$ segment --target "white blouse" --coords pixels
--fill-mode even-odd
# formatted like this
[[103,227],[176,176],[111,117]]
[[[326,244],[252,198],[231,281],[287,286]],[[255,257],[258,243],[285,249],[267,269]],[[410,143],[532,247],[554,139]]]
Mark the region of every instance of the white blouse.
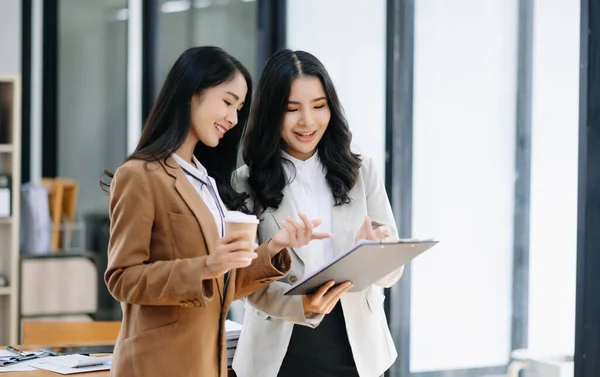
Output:
[[[220,198],[215,180],[208,175],[207,171],[201,163],[193,155],[193,161],[196,166],[189,163],[176,154],[171,155],[175,160],[184,170],[189,181],[193,186],[209,209],[213,216],[220,235],[223,235],[223,219],[222,217],[227,211],[226,207]],[[211,184],[214,195],[211,193],[211,189],[207,186]]]
[[[314,230],[320,232],[332,232],[332,226],[333,196],[325,178],[326,170],[322,164],[317,153],[305,161],[299,160],[282,151],[282,157],[292,163],[293,167],[288,163],[283,163],[288,183],[283,195],[289,195],[295,213],[304,212],[310,220],[317,218],[323,222]],[[296,250],[311,257],[303,260],[305,264],[305,271],[309,272],[321,266],[334,256],[332,238],[312,241],[307,245]]]

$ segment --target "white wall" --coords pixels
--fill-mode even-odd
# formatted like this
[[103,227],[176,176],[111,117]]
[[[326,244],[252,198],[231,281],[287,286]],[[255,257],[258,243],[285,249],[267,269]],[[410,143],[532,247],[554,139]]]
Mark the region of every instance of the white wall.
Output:
[[287,0],[287,47],[293,50],[306,50],[322,61],[333,80],[346,114],[353,136],[353,143],[361,153],[372,158],[383,177],[385,163],[385,98],[386,52],[386,2],[382,0],[369,0],[367,7],[364,0],[343,0],[343,7],[340,0]]
[[21,74],[21,0],[0,0],[0,74]]
[[531,184],[529,341],[530,349],[543,352],[565,352],[572,355],[574,348],[576,269],[577,197],[578,143],[580,6],[578,1],[566,0],[534,1],[533,80]]
[[517,0],[420,0],[415,2],[413,209],[413,236],[433,236],[441,241],[439,245],[412,263],[410,367],[412,372],[470,368],[503,365],[507,363],[510,350],[514,198],[515,114],[517,31]]

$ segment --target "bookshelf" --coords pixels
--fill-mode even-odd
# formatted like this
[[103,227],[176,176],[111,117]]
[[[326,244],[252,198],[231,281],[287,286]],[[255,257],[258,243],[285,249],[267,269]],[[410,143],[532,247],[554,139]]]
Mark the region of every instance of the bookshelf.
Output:
[[[6,75],[0,74],[0,187],[0,230],[0,273],[5,279],[0,278],[0,344],[16,344],[18,340],[19,290],[19,228],[21,168],[21,80],[19,75]],[[2,285],[2,280],[6,280],[7,285]],[[11,180],[6,180],[7,175]],[[8,181],[8,185],[2,185]]]

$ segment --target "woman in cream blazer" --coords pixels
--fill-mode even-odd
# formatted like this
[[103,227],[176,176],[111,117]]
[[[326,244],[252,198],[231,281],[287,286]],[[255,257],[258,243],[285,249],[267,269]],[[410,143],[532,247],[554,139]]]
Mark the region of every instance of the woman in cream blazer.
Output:
[[260,243],[287,226],[283,223],[300,210],[323,221],[318,230],[334,234],[331,240],[312,242],[307,246],[291,248],[291,270],[285,277],[248,296],[242,333],[237,346],[233,366],[238,377],[290,377],[303,376],[378,377],[391,366],[397,356],[384,313],[382,287],[389,287],[398,281],[402,274],[401,268],[362,292],[347,292],[349,285],[343,283],[335,288],[325,284],[320,291],[310,296],[285,296],[284,292],[307,273],[349,248],[360,238],[377,239],[377,235],[371,230],[371,221],[385,225],[388,233],[380,236],[397,237],[396,225],[382,180],[369,158],[352,153],[350,148],[351,136],[331,80],[320,61],[306,52],[285,50],[275,54],[266,65],[258,86],[249,126],[244,141],[244,159],[247,164],[234,174],[234,189],[250,194],[249,205],[262,217],[258,232]]

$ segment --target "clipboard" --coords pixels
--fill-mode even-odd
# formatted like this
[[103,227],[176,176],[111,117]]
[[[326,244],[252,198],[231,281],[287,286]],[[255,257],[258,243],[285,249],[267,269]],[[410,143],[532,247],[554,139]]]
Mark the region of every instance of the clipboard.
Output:
[[348,292],[361,292],[382,278],[391,273],[437,244],[439,241],[429,240],[400,239],[402,240],[374,242],[376,241],[361,241],[346,252],[329,261],[326,265],[315,270],[293,285],[284,295],[305,295],[314,293],[318,288],[327,282],[333,280],[338,284],[348,281],[352,282],[353,286]]

